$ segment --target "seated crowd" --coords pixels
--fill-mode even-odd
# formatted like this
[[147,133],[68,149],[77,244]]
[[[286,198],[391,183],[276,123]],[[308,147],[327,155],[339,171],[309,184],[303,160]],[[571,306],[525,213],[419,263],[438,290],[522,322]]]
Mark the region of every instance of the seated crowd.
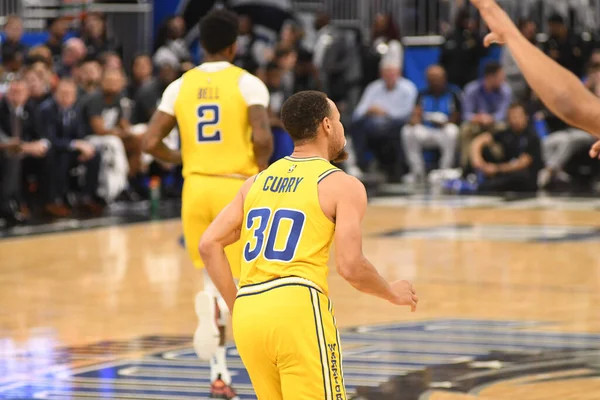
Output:
[[[454,29],[442,47],[440,62],[424,71],[427,86],[419,92],[414,83],[402,76],[404,53],[398,29],[390,15],[376,15],[368,44],[364,46],[356,31],[336,28],[324,12],[315,16],[315,41],[311,44],[303,40],[303,29],[294,22],[286,22],[274,40],[258,35],[249,16],[241,16],[236,64],[263,79],[271,94],[269,112],[275,143],[273,161],[292,152],[293,146],[278,117],[283,103],[294,92],[311,89],[324,90],[339,106],[353,152],[344,169],[359,177],[374,171],[384,174],[390,181],[426,182],[428,172],[435,168],[450,170],[460,167],[464,178],[478,191],[531,191],[571,179],[572,164],[593,141],[591,135],[565,125],[540,104],[524,82],[507,50],[500,62],[487,62],[479,79],[477,66],[486,55],[469,12],[459,12]],[[22,43],[23,23],[17,16],[7,17],[1,51],[0,90],[0,217],[13,224],[26,220],[32,207],[54,217],[68,217],[76,207],[86,214],[95,215],[114,200],[133,200],[147,197],[149,176],[161,176],[165,193],[179,194],[180,167],[157,162],[141,151],[141,138],[165,88],[196,62],[185,42],[186,25],[181,17],[167,18],[160,31],[153,54],[136,54],[130,66],[123,66],[120,43],[108,39],[104,16],[91,13],[74,32],[65,17],[48,21],[48,42],[29,48]],[[569,31],[560,16],[551,16],[549,38],[540,48],[582,78],[591,91],[600,95],[600,53]],[[535,42],[537,30],[533,22],[524,20],[520,25],[525,36]],[[179,146],[176,127],[167,140],[169,146]]]

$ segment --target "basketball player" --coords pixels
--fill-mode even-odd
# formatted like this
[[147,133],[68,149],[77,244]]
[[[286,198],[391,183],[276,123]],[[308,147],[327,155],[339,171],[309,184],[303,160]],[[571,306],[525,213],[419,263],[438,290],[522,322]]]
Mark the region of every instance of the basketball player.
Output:
[[[272,150],[272,138],[266,108],[269,102],[269,94],[265,85],[257,78],[230,63],[235,56],[238,22],[236,15],[226,10],[213,10],[200,21],[201,44],[205,52],[204,63],[192,69],[167,87],[160,104],[150,123],[146,139],[146,150],[156,158],[169,163],[183,163],[184,184],[182,198],[182,219],[186,248],[196,268],[204,267],[198,251],[200,237],[220,211],[234,198],[246,179],[267,167]],[[237,398],[231,386],[231,376],[225,364],[225,324],[229,316],[226,304],[220,297],[209,278],[205,276],[205,290],[196,296],[195,306],[200,322],[194,337],[194,347],[200,359],[211,359],[212,398]],[[238,277],[240,269],[241,243],[232,243],[226,250],[234,276]],[[163,142],[177,122],[181,137],[181,153],[168,148]]]
[[[330,246],[335,238],[337,272],[357,289],[399,305],[408,305],[415,311],[418,299],[411,284],[406,281],[387,283],[362,253],[361,222],[366,209],[367,199],[365,188],[360,181],[333,166],[329,161],[343,158],[345,144],[344,131],[336,105],[321,92],[305,91],[291,96],[282,107],[281,118],[295,145],[293,154],[274,163],[266,170],[247,180],[235,198],[212,223],[200,241],[200,253],[209,274],[233,313],[234,338],[240,355],[248,371],[258,398],[262,400],[293,399],[343,400],[347,398],[344,387],[340,343],[328,291],[327,275]],[[239,291],[234,282],[224,248],[240,238],[243,244],[242,271]]]
[[[585,88],[580,79],[547,56],[524,37],[508,16],[494,0],[471,0],[472,4],[477,7],[491,31],[484,39],[484,44],[488,46],[494,43],[506,44],[530,86],[551,111],[570,125],[577,127],[593,135],[600,137],[600,99]],[[589,155],[594,158],[600,156],[600,141],[593,145]]]

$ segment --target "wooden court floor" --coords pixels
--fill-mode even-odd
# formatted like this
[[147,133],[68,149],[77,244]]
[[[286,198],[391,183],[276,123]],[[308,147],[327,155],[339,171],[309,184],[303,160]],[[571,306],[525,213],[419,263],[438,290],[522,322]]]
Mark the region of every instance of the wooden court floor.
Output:
[[[340,330],[347,332],[342,344],[348,353],[349,383],[375,387],[386,379],[368,377],[370,368],[390,377],[427,369],[428,359],[432,360],[427,382],[445,381],[415,390],[415,397],[392,397],[388,398],[456,400],[467,399],[600,399],[600,350],[600,304],[600,213],[591,211],[515,210],[499,208],[461,209],[445,207],[408,207],[370,206],[364,224],[364,252],[385,278],[412,280],[421,299],[416,314],[355,291],[332,270],[330,277],[331,296]],[[0,241],[0,399],[33,395],[47,384],[46,398],[94,398],[95,382],[102,382],[103,376],[70,374],[100,363],[148,357],[148,353],[187,346],[196,323],[192,300],[201,286],[202,275],[192,267],[178,241],[181,231],[179,220],[173,220]],[[193,379],[181,383],[178,393],[164,396],[144,389],[144,381],[132,379],[114,385],[124,391],[110,398],[185,398],[185,382],[195,388]],[[465,377],[437,378],[440,360],[450,365],[466,361],[460,355],[463,347],[467,358]],[[507,350],[499,364],[472,364],[473,357],[496,350]],[[154,347],[128,345],[123,348],[110,347],[110,343],[124,343],[142,337],[167,338]],[[168,359],[192,369],[193,357],[189,354]],[[177,382],[178,376],[166,374],[161,380]],[[518,361],[509,355],[516,351],[526,352]],[[486,378],[485,373],[506,371],[495,378]],[[552,368],[532,367],[549,360]],[[405,368],[404,358],[419,360]],[[520,372],[514,367],[520,364],[531,366]],[[253,398],[249,387],[241,398]],[[109,343],[106,352],[96,344]],[[380,346],[371,354],[368,346]],[[369,332],[373,337],[358,337]]]

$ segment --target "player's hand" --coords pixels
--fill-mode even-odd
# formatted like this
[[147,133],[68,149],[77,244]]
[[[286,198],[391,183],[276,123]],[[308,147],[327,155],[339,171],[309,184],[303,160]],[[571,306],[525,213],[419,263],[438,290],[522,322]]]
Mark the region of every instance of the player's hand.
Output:
[[482,17],[487,24],[491,32],[484,39],[484,45],[487,47],[494,43],[498,44],[502,44],[506,43],[506,34],[512,29],[516,29],[516,28],[508,16],[494,0],[471,0],[471,3],[479,10]]
[[600,158],[600,140],[593,144],[589,152],[590,157],[593,158]]
[[405,280],[401,280],[399,281],[395,281],[390,284],[391,289],[395,296],[391,301],[393,304],[403,306],[410,306],[412,312],[416,311],[418,299],[416,292],[411,283]]

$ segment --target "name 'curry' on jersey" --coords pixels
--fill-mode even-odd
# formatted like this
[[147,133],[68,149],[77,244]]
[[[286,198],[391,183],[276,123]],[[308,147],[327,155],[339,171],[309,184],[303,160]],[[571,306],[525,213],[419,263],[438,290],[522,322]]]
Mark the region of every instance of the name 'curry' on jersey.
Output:
[[328,259],[335,228],[335,224],[325,216],[320,206],[318,194],[318,183],[330,174],[339,170],[326,160],[318,157],[304,158],[285,157],[272,165],[257,176],[245,199],[244,206],[245,219],[242,226],[241,240],[244,244],[241,271],[240,286],[263,282],[281,277],[296,276],[307,279],[318,285],[327,294]]
[[248,119],[248,106],[238,86],[242,74],[248,74],[244,70],[229,64],[227,67],[216,71],[206,71],[201,68],[195,68],[182,75],[180,88],[175,104],[175,112],[180,130],[184,178],[190,174],[218,175],[223,176],[231,175],[252,176],[258,172],[252,141],[252,134]]

